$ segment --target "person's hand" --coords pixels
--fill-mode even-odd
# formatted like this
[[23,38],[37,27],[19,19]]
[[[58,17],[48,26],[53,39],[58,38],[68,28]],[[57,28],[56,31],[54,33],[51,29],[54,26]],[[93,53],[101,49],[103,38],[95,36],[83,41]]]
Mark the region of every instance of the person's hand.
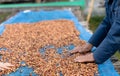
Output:
[[87,52],[91,50],[93,46],[92,44],[88,43],[87,43],[83,46],[78,46],[70,52],[71,54],[80,53]]
[[86,55],[82,55],[75,58],[74,61],[77,62],[82,62],[80,63],[85,62],[94,62],[94,60],[93,53],[87,53]]
[[12,67],[13,65],[9,63],[6,63],[0,62],[0,70],[10,69],[11,65]]

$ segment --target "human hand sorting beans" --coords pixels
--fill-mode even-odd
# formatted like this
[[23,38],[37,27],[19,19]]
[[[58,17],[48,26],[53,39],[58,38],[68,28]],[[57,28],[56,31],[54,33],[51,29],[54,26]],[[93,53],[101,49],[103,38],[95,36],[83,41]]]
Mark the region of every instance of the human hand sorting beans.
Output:
[[83,46],[77,46],[72,52],[71,50],[71,54],[80,53],[85,53],[85,55],[81,55],[75,58],[74,61],[77,62],[93,62],[94,61],[93,54],[94,53],[88,53],[92,48],[93,46],[91,44],[87,43]]
[[13,65],[9,63],[6,63],[0,62],[0,70],[11,69],[9,68],[13,66]]

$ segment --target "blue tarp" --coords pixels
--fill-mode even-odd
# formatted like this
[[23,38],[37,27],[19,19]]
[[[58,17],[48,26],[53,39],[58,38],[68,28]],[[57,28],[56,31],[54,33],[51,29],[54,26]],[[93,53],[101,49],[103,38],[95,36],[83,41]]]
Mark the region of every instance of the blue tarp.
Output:
[[[41,10],[43,11],[24,11],[20,12],[11,18],[4,22],[0,25],[0,34],[2,34],[3,33],[5,28],[4,25],[6,24],[21,23],[21,22],[28,23],[36,22],[40,21],[49,20],[64,19],[72,20],[75,24],[75,27],[79,30],[81,34],[80,33],[80,38],[84,40],[88,41],[88,40],[91,36],[91,34],[85,30],[83,26],[80,25],[78,20],[77,19],[73,14],[71,11],[65,10],[61,10],[47,11]],[[99,76],[119,76],[119,75],[114,68],[114,67],[110,60],[107,60],[105,63],[98,65]],[[30,72],[32,75],[32,76],[36,76],[38,75],[34,74],[33,69],[26,66],[27,67],[20,67],[17,71],[12,73],[6,76],[29,76]],[[22,70],[23,72],[21,73],[20,71]]]

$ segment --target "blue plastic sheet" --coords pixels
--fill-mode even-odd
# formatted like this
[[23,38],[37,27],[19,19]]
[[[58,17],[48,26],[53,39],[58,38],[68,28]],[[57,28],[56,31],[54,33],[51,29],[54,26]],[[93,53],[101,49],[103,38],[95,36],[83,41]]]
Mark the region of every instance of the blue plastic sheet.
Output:
[[[4,22],[0,25],[0,34],[2,34],[3,33],[5,28],[4,25],[6,24],[21,23],[21,22],[28,23],[36,22],[40,21],[49,20],[64,19],[72,20],[75,24],[75,27],[79,30],[81,34],[80,33],[80,38],[84,40],[88,41],[88,40],[91,36],[91,34],[85,30],[83,26],[80,25],[78,20],[77,19],[73,14],[71,11],[65,10],[61,10],[47,11],[41,10],[43,11],[24,11],[20,12],[11,18]],[[119,75],[114,68],[114,67],[110,60],[107,60],[105,63],[98,65],[99,76],[119,76]],[[36,76],[38,75],[34,74],[33,69],[26,66],[25,67],[21,67],[15,72],[11,73],[8,75],[6,76],[29,76],[29,74],[32,74],[32,76]],[[24,72],[19,72],[22,70]],[[71,47],[72,49],[72,46]],[[59,51],[60,53],[60,50]]]

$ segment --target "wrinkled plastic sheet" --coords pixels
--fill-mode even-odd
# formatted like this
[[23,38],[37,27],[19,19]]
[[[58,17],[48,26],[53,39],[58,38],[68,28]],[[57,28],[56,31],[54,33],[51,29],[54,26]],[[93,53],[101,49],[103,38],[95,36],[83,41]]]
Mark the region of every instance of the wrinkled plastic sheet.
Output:
[[[88,41],[88,40],[91,36],[91,34],[85,30],[86,29],[82,26],[81,25],[77,19],[73,14],[71,11],[65,10],[60,10],[44,11],[45,10],[37,11],[32,11],[28,10],[26,11],[22,11],[17,14],[4,22],[0,25],[0,34],[2,34],[3,33],[5,29],[4,25],[6,24],[21,23],[21,22],[24,23],[22,22],[27,23],[31,23],[40,21],[51,20],[66,19],[71,20],[75,23],[75,27],[76,27],[79,32],[80,30],[80,38],[84,40]],[[98,67],[99,75],[97,76],[119,76],[119,75],[114,68],[114,67],[111,61],[110,60],[109,58],[105,63],[98,65]],[[30,76],[28,75],[32,74],[32,76],[36,76],[38,75],[34,73],[32,68],[31,68],[27,66],[23,67],[21,67],[14,72],[11,73],[6,76]],[[71,46],[70,46],[71,48],[73,47]],[[60,49],[59,51],[61,51]],[[22,69],[22,73],[21,71]]]

